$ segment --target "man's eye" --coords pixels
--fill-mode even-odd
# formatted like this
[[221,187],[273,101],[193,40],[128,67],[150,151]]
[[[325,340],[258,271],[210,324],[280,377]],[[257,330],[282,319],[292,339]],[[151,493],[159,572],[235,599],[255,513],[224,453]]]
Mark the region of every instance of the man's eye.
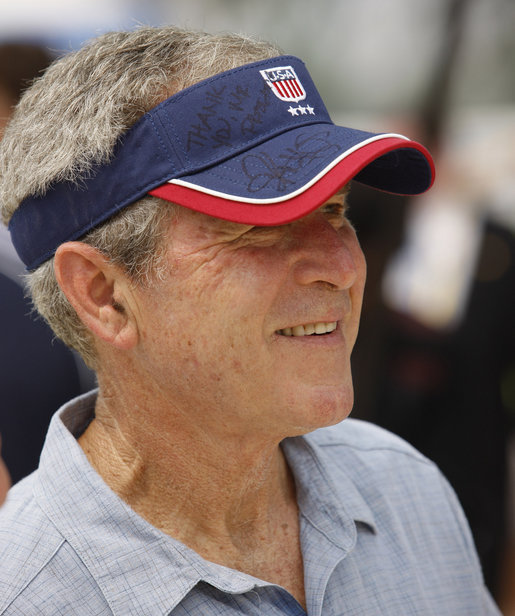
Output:
[[345,225],[348,221],[346,217],[347,205],[337,202],[333,203],[328,203],[323,206],[322,211],[326,216],[329,221],[334,227],[339,229]]

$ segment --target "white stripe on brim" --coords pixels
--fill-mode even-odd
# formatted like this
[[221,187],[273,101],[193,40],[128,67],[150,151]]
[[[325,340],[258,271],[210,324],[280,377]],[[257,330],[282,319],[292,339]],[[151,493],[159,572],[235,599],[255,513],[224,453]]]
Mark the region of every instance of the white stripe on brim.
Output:
[[169,180],[167,183],[181,186],[216,197],[233,201],[263,205],[283,202],[291,199],[302,193],[318,182],[320,178],[324,176],[340,162],[356,151],[374,142],[389,138],[396,138],[411,142],[409,138],[403,135],[394,133],[383,133],[375,136],[358,143],[341,154],[333,160],[321,171],[308,182],[295,191],[278,197],[260,199],[234,195],[210,189],[201,185],[192,182],[176,179]]

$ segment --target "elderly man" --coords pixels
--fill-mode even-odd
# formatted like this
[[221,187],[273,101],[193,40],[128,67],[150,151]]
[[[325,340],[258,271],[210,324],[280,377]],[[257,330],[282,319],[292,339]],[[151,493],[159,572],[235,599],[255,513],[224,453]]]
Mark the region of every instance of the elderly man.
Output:
[[354,402],[349,358],[357,333],[366,266],[354,231],[344,212],[351,178],[383,190],[414,195],[428,189],[433,179],[432,159],[423,147],[400,135],[367,133],[333,125],[303,63],[269,44],[231,35],[214,36],[168,28],[105,35],[53,65],[25,96],[4,138],[1,160],[3,217],[29,272],[33,301],[59,337],[78,350],[97,373],[99,390],[68,403],[53,417],[38,471],[12,489],[0,518],[0,614],[184,615],[189,614],[497,614],[485,589],[470,534],[456,499],[436,468],[405,443],[373,426],[346,419]]

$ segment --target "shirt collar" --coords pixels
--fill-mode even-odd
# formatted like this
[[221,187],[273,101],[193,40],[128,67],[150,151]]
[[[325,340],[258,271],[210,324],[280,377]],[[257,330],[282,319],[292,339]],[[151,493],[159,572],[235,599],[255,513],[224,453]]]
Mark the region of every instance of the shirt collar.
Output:
[[[283,443],[283,450],[295,477],[297,492],[297,499],[300,511],[311,523],[325,534],[336,545],[348,552],[352,547],[349,542],[356,523],[363,524],[376,533],[376,525],[372,511],[362,495],[347,473],[342,472],[334,457],[329,458],[324,450],[317,441],[317,432],[305,436],[287,439]],[[348,530],[349,538],[341,532],[342,528]]]
[[[168,614],[201,579],[227,593],[243,593],[266,583],[253,577],[207,562],[186,546],[158,530],[138,515],[110,489],[92,467],[76,440],[93,417],[96,392],[78,398],[64,406],[52,419],[39,468],[39,480],[35,485],[35,495],[48,516],[82,560],[99,586],[115,614],[125,614],[131,611],[130,606],[141,606],[141,613],[152,615]],[[326,460],[322,450],[309,436],[284,440],[283,449],[295,476],[299,505],[302,515],[341,551],[341,557],[351,550],[356,540],[355,522],[362,522],[375,529],[372,513],[357,489],[345,475],[334,482],[331,464]]]

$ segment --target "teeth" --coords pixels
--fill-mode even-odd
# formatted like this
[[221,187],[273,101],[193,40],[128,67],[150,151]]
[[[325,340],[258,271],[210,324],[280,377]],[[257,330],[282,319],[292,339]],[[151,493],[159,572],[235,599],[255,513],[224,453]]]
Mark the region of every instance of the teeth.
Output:
[[311,335],[315,334],[318,335],[329,333],[335,330],[337,326],[337,322],[318,322],[320,323],[315,323],[284,328],[278,331],[280,335],[297,337]]

